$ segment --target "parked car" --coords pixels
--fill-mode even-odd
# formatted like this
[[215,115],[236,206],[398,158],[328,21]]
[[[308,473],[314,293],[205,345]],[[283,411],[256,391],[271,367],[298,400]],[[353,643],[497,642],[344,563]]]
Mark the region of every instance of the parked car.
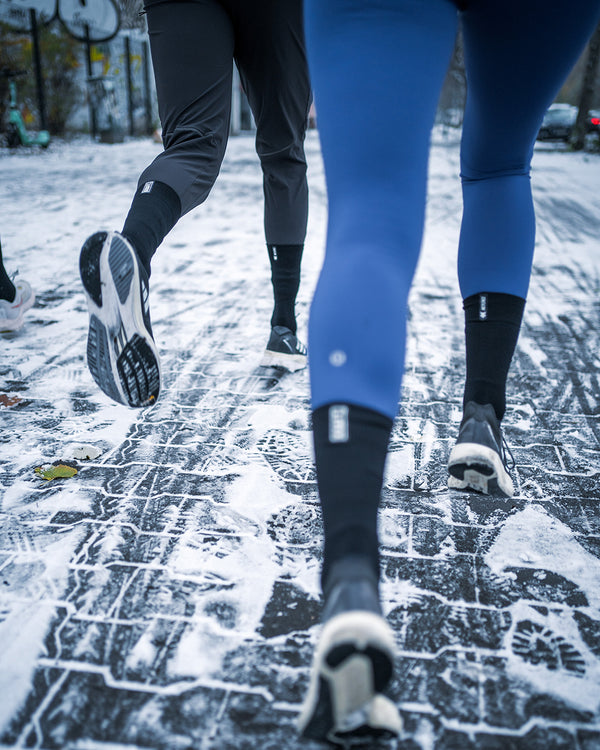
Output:
[[[545,115],[537,137],[538,141],[563,141],[567,142],[570,138],[572,130],[576,120],[578,112],[578,108],[571,105],[558,103],[550,106]],[[589,110],[586,124],[586,133],[600,133],[600,110]]]
[[552,104],[547,111],[543,119],[537,138],[540,141],[568,141],[577,117],[578,109],[572,105],[564,104]]
[[593,133],[600,133],[600,110],[590,110],[588,114],[588,121],[587,126],[588,132]]

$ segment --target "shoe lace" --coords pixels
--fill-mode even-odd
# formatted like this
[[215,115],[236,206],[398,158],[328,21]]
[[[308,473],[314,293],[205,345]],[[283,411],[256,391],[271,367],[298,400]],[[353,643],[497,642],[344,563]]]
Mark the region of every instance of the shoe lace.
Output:
[[515,458],[505,437],[503,432],[501,432],[501,459],[504,465],[507,469],[512,470],[515,468],[516,464]]

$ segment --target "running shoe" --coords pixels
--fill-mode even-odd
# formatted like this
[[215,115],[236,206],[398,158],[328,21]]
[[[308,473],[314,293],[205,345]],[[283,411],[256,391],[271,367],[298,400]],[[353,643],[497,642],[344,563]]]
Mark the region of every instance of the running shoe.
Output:
[[149,291],[147,275],[130,243],[118,232],[98,232],[87,239],[82,248],[80,256],[80,273],[87,300],[90,317],[87,347],[87,360],[89,369],[95,381],[104,393],[117,402],[133,407],[144,407],[156,403],[160,389],[160,368],[158,352],[152,334],[149,309]]
[[[463,418],[460,427],[457,441],[450,454],[448,465],[449,476],[448,487],[461,490],[472,490],[485,494],[512,497],[514,490],[513,483],[508,472],[509,465],[508,454],[512,457],[502,435],[499,421],[491,404],[480,405],[472,400],[465,405]],[[514,458],[511,462],[511,468],[514,467]]]
[[35,295],[29,283],[21,279],[15,279],[14,284],[16,289],[16,293],[13,302],[8,302],[8,300],[0,299],[0,332],[17,331],[24,325],[24,313],[32,307],[35,301]]
[[358,738],[362,740],[393,738],[401,732],[402,724],[397,707],[383,692],[391,680],[395,648],[392,630],[383,616],[379,601],[377,581],[367,561],[359,557],[346,557],[333,566],[325,592],[324,625],[314,657],[309,688],[298,722],[299,731],[305,738],[342,744]]
[[270,337],[262,360],[260,365],[286,369],[292,372],[302,369],[307,365],[307,352],[306,348],[289,328],[282,326],[274,326],[271,331]]

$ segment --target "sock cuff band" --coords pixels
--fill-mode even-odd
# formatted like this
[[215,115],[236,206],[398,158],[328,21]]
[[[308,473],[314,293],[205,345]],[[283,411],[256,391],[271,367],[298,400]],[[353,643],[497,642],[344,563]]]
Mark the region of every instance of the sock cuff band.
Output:
[[520,324],[526,302],[523,298],[510,294],[491,292],[482,292],[468,297],[463,300],[463,306],[466,322],[483,321],[503,321],[511,322],[515,321]]
[[[370,429],[374,428],[376,432],[380,432],[385,435],[386,445],[393,426],[393,421],[388,416],[367,408],[358,405],[339,403],[333,403],[319,407],[313,411],[312,416],[313,431],[316,440],[329,434],[329,442],[348,442],[353,436],[350,432],[346,439],[332,440],[332,432],[338,432],[341,439],[343,435],[344,427],[342,420],[347,422],[348,430],[362,432],[365,428]],[[339,419],[340,423],[338,429],[333,423]]]
[[139,184],[135,195],[135,199],[141,199],[145,196],[151,197],[153,201],[160,201],[170,214],[170,218],[173,224],[181,217],[181,202],[179,197],[175,190],[165,183],[156,181],[147,181],[142,184]]
[[304,246],[303,244],[297,245],[288,245],[271,243],[267,243],[269,257],[272,267],[276,263],[278,271],[287,270],[291,270],[299,272]]
[[301,252],[305,246],[302,244],[289,244],[271,243],[267,243],[267,247],[271,250],[275,247],[277,250],[288,251],[292,251]]

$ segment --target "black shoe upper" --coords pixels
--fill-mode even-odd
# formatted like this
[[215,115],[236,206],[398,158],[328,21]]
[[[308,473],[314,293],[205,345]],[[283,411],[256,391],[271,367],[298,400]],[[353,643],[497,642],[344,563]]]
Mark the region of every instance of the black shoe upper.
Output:
[[368,558],[359,556],[347,556],[334,563],[327,577],[324,592],[325,605],[323,610],[322,621],[326,622],[336,615],[351,611],[366,611],[381,615],[382,613],[379,597],[378,579]]
[[274,352],[293,355],[306,355],[306,347],[301,343],[293,332],[289,328],[282,326],[274,326],[271,331],[270,337],[266,349]]
[[461,422],[457,443],[473,443],[485,446],[495,451],[500,457],[504,466],[508,465],[506,445],[502,435],[500,424],[493,407],[490,403],[482,405],[472,401],[465,403],[463,418]]

